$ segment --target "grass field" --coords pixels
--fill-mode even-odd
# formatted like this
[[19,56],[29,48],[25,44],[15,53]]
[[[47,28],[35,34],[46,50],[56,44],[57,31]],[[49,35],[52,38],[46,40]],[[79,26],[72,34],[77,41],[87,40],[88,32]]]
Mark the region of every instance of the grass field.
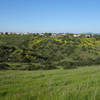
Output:
[[13,70],[5,71],[0,71],[0,100],[100,100],[100,66],[92,66],[90,67],[82,67],[77,69],[67,70],[58,70],[40,71],[11,71]]

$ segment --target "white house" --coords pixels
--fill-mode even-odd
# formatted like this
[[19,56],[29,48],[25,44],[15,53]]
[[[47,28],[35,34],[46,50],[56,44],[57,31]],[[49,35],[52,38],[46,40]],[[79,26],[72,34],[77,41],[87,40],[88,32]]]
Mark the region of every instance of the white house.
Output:
[[72,36],[76,37],[80,37],[82,35],[78,34],[75,34]]

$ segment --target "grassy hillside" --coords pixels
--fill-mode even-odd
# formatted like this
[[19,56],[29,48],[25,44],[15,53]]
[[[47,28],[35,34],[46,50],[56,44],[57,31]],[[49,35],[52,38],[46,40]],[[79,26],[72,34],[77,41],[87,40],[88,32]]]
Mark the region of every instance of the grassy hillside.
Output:
[[10,70],[6,71],[0,71],[0,100],[100,100],[100,66],[93,66],[91,67],[82,67],[77,69],[67,70],[61,70],[37,71],[14,71]]
[[[100,65],[100,36],[94,35],[93,36],[90,34],[91,37],[86,37],[85,33],[83,36],[83,34],[79,37],[74,37],[75,34],[67,34],[64,36],[60,35],[62,34],[56,34],[61,36],[54,36],[48,34],[48,33],[43,35],[42,36],[38,34],[28,34],[24,35],[18,34],[1,34],[0,37],[0,69],[18,69],[22,70],[24,68],[24,70],[35,70],[44,69],[42,70],[51,69],[58,69],[56,68],[70,69],[75,68],[80,66],[95,65]],[[11,63],[19,63],[19,65],[13,67],[8,64]],[[27,65],[25,67],[23,64],[23,63],[27,63]],[[7,66],[9,67],[6,67]]]

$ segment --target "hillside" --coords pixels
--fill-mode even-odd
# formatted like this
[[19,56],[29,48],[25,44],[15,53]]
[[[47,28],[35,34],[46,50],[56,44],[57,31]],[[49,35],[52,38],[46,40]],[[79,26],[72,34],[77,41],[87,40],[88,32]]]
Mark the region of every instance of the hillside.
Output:
[[[51,34],[47,33],[42,35],[40,34],[28,34],[24,35],[18,34],[1,34],[0,37],[0,69],[11,69],[30,70],[37,70],[41,69],[45,70],[50,69],[59,69],[57,68],[64,69],[69,69],[76,68],[79,66],[92,65],[96,65],[100,64],[100,35],[96,35],[89,34],[91,35],[81,34],[80,35],[74,34]],[[14,67],[11,66],[14,65]]]

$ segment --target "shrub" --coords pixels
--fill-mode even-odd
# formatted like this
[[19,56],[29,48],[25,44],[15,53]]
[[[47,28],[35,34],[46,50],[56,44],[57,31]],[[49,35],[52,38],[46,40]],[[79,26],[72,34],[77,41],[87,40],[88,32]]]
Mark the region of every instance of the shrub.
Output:
[[27,69],[30,70],[36,70],[43,69],[43,65],[37,64],[34,63],[34,64],[29,65]]
[[9,69],[10,66],[8,64],[2,63],[0,65],[0,70]]
[[15,70],[33,70],[44,69],[44,66],[40,64],[36,63],[26,63],[28,64],[24,63],[19,63],[21,64],[13,65],[12,69]]
[[77,62],[66,62],[63,64],[63,68],[66,69],[70,69],[77,68],[78,64]]

